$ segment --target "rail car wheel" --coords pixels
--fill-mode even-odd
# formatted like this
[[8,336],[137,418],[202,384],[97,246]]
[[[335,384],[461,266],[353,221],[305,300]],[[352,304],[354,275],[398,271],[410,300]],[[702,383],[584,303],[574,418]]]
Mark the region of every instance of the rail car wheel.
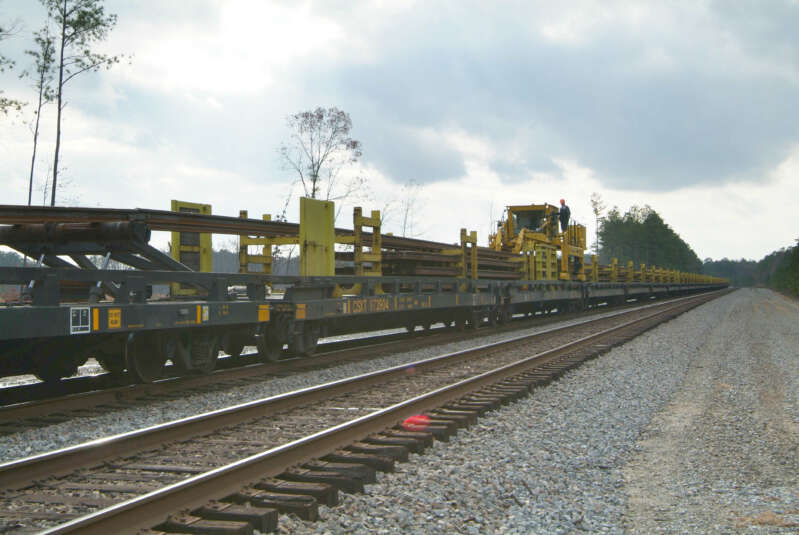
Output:
[[125,369],[125,361],[124,354],[121,350],[119,354],[114,354],[103,352],[97,353],[94,358],[101,366],[104,369],[113,375],[121,375]]
[[509,323],[512,319],[512,311],[510,306],[502,306],[499,310],[498,316],[498,320],[500,324],[505,324]]
[[489,310],[488,317],[488,322],[490,327],[496,327],[499,322],[499,317],[500,313],[498,309],[493,308]]
[[266,330],[266,331],[256,336],[256,346],[258,350],[259,358],[267,362],[276,362],[281,358],[283,346],[283,341],[278,338],[274,332],[270,330]]
[[482,321],[482,313],[477,309],[471,311],[469,318],[469,329],[477,329],[480,325]]
[[71,359],[50,358],[42,357],[34,357],[34,361],[36,369],[34,375],[42,381],[46,383],[54,383],[59,381],[64,377],[69,377],[77,373],[78,365],[74,363]]
[[167,358],[167,354],[163,350],[162,345],[158,336],[154,334],[137,334],[133,338],[126,346],[125,358],[126,366],[128,370],[136,381],[142,383],[150,383],[162,377]]
[[189,371],[192,367],[191,363],[192,359],[191,355],[192,351],[192,335],[188,332],[182,332],[180,333],[166,335],[164,345],[170,349],[166,352],[178,372],[181,373]]
[[218,359],[218,355],[220,348],[219,337],[213,334],[207,333],[199,333],[192,336],[191,355],[191,359],[192,369],[204,374],[211,373],[215,368]]

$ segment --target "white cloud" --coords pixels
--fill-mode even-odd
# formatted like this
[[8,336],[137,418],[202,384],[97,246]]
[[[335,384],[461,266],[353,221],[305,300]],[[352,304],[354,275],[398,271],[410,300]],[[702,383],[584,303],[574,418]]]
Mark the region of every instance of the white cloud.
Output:
[[280,82],[293,64],[309,58],[322,63],[330,60],[343,37],[341,28],[331,20],[316,15],[310,5],[281,4],[256,0],[217,1],[214,19],[164,20],[155,21],[145,13],[138,14],[143,16],[127,21],[117,29],[112,42],[105,45],[108,50],[135,50],[134,63],[116,71],[115,75],[137,86],[164,93],[229,95],[256,94]]
[[[358,200],[366,210],[383,207],[407,177],[441,179],[421,189],[420,227],[429,230],[424,237],[453,243],[461,227],[479,230],[481,244],[506,204],[568,200],[575,218],[594,229],[588,198],[594,190],[624,211],[633,204],[652,206],[702,256],[758,257],[793,242],[799,223],[794,199],[799,198],[797,151],[785,158],[783,148],[797,142],[794,93],[799,81],[790,32],[781,42],[759,34],[761,21],[725,19],[717,4],[702,2],[678,4],[588,1],[573,4],[454,2],[434,4],[374,1],[355,4],[237,0],[128,3],[110,0],[107,9],[120,14],[119,23],[101,49],[109,53],[134,52],[133,63],[82,77],[70,89],[64,124],[63,172],[84,205],[167,208],[171,198],[212,203],[217,214],[280,212],[292,178],[276,169],[274,153],[288,113],[319,105],[335,105],[351,112],[364,148],[372,200]],[[0,173],[6,202],[25,202],[31,137],[27,127],[0,118]],[[52,159],[53,107],[44,116],[39,175]],[[6,93],[31,95],[14,76],[3,80]],[[756,14],[772,24],[776,16],[764,7]],[[341,223],[350,224],[352,202],[342,210]]]

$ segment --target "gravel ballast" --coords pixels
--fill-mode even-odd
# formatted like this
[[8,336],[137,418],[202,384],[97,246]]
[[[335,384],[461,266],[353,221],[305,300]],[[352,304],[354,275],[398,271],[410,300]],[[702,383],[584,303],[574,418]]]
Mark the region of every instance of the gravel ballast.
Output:
[[215,410],[328,382],[469,348],[479,344],[500,341],[555,328],[584,322],[597,318],[623,313],[617,309],[596,314],[590,318],[578,318],[507,333],[492,334],[490,329],[480,329],[486,334],[478,340],[466,340],[382,357],[293,375],[283,378],[273,378],[258,384],[232,388],[218,392],[191,395],[180,399],[155,402],[143,407],[111,411],[103,415],[80,418],[57,424],[0,437],[0,463],[14,460],[82,443],[88,441],[167,422],[209,411]]
[[472,428],[399,466],[396,473],[383,475],[361,495],[344,495],[342,506],[323,510],[324,521],[310,524],[291,517],[281,517],[280,530],[287,533],[730,533],[795,533],[799,531],[799,433],[799,306],[768,290],[743,289],[695,309],[590,362],[529,397],[489,415]]
[[[462,430],[447,443],[437,443],[422,456],[412,455],[411,462],[398,464],[396,474],[379,474],[377,484],[367,485],[365,495],[342,495],[342,506],[321,509],[323,521],[311,524],[282,514],[279,529],[284,533],[731,533],[799,533],[799,327],[799,305],[767,290],[744,289],[710,302],[611,351],[522,400],[485,416],[472,429]],[[475,342],[462,342],[274,380],[267,383],[64,423],[0,438],[0,455],[9,460],[254,399],[463,348]],[[520,335],[487,336],[486,342]]]

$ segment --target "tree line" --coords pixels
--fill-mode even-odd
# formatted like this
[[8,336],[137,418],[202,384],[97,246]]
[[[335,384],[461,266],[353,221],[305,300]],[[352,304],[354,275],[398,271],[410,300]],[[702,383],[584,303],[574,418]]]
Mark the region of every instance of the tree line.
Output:
[[598,228],[599,257],[600,263],[606,264],[616,257],[622,265],[631,260],[637,265],[642,264],[664,268],[696,273],[702,273],[702,262],[690,246],[672,229],[663,220],[657,212],[648,206],[640,207],[634,206],[622,215],[617,207],[612,208],[604,218],[598,218],[599,223]]
[[623,215],[616,206],[601,218],[603,204],[598,194],[591,197],[593,210],[598,222],[597,240],[600,263],[606,264],[616,257],[622,265],[631,260],[637,265],[642,264],[727,278],[733,286],[764,286],[799,297],[799,238],[796,245],[775,251],[758,261],[742,259],[732,260],[725,258],[718,260],[706,259],[702,262],[689,245],[649,206],[633,206]]
[[799,238],[796,245],[786,248],[782,248],[767,255],[759,261],[742,259],[738,260],[732,260],[725,258],[715,261],[709,258],[704,261],[703,269],[705,273],[728,278],[734,286],[766,286],[792,295],[799,296]]

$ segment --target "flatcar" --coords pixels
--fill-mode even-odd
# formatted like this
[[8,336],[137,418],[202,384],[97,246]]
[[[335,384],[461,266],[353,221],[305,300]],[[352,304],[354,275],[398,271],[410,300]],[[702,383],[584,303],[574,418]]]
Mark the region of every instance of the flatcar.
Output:
[[[620,302],[709,291],[727,286],[724,279],[641,265],[599,265],[595,257],[585,258],[585,227],[575,223],[558,233],[554,205],[511,205],[486,246],[478,246],[476,232],[462,229],[459,245],[399,237],[381,233],[379,212],[354,211],[352,229],[335,228],[333,202],[301,198],[299,224],[251,218],[243,211],[236,217],[212,215],[210,205],[173,201],[171,210],[0,206],[0,243],[32,259],[31,266],[0,268],[0,284],[19,289],[18,296],[0,304],[0,376],[32,374],[49,383],[71,375],[91,356],[111,373],[126,373],[140,383],[160,379],[168,361],[183,373],[208,373],[215,368],[220,350],[237,357],[245,346],[255,345],[261,358],[273,362],[286,353],[312,356],[321,337],[401,327],[412,329],[440,323],[457,328],[471,328],[508,322],[514,315],[581,309]],[[239,236],[239,273],[221,273],[211,271],[211,233]],[[276,275],[271,272],[276,247],[291,246],[300,250],[298,275]],[[152,231],[172,231],[170,252],[163,252],[150,244]]]

